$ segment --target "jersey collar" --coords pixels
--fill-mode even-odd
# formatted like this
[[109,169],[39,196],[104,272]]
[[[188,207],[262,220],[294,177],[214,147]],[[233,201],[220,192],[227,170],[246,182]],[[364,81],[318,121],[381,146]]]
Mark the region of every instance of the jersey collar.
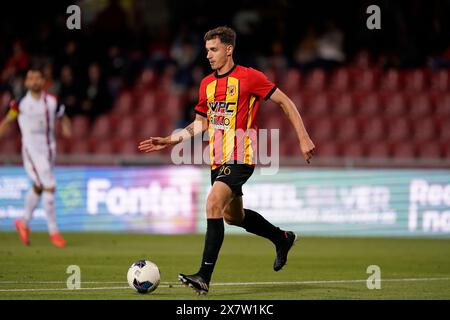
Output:
[[216,70],[214,73],[215,77],[217,78],[221,78],[229,76],[234,70],[236,68],[237,64],[234,64],[232,68],[227,72],[221,75],[218,75]]

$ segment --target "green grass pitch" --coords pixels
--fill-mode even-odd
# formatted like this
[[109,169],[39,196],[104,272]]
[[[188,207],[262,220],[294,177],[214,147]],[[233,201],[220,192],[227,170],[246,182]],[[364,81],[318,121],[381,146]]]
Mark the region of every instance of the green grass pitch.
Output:
[[[0,236],[0,299],[141,299],[202,300],[219,299],[223,300],[270,299],[298,300],[303,299],[450,299],[450,239],[366,238],[328,238],[312,237],[300,238],[290,253],[288,263],[281,272],[273,272],[272,267],[275,251],[273,245],[266,240],[255,236],[237,235],[226,235],[212,281],[210,292],[207,296],[197,296],[188,288],[178,285],[177,273],[192,273],[197,271],[203,247],[204,235],[158,235],[107,233],[64,233],[69,246],[64,249],[53,248],[46,233],[31,233],[32,245],[28,248],[21,244],[16,233],[2,232]],[[139,259],[147,259],[157,263],[161,271],[161,284],[154,293],[141,295],[127,286],[126,273],[131,263]],[[81,290],[68,290],[65,283],[70,275],[65,271],[69,265],[78,265],[81,269]],[[368,265],[378,265],[381,269],[381,289],[368,290],[365,280],[370,276],[366,272]]]

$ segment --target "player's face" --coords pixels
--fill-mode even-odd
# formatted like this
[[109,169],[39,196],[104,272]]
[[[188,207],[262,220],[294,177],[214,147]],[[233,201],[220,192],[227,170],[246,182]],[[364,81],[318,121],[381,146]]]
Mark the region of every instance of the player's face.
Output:
[[29,90],[36,92],[40,92],[43,88],[44,84],[44,79],[41,73],[42,72],[37,71],[29,70],[26,76],[25,83],[25,87]]
[[206,41],[205,46],[207,54],[207,58],[209,62],[212,69],[215,70],[219,69],[224,66],[228,59],[232,54],[233,46],[222,43],[219,38],[214,38]]

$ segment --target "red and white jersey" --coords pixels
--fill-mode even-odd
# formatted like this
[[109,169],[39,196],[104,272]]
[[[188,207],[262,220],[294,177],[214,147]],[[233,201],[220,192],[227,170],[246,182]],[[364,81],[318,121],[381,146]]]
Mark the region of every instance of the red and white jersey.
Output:
[[18,113],[18,121],[22,138],[22,146],[30,151],[44,152],[48,152],[50,158],[53,156],[56,148],[55,129],[55,121],[57,117],[63,116],[65,108],[64,105],[59,104],[56,97],[47,93],[43,92],[39,99],[35,99],[29,91],[18,103],[13,101],[10,108]]

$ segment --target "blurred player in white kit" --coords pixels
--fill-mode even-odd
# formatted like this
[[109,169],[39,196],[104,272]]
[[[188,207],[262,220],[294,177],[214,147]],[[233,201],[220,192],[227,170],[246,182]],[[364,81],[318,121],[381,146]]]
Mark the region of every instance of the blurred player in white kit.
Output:
[[17,118],[21,133],[22,143],[22,156],[24,167],[33,184],[32,188],[28,192],[25,199],[24,215],[22,219],[16,219],[15,226],[24,245],[31,245],[29,236],[30,230],[29,225],[34,211],[42,197],[43,205],[47,218],[48,229],[51,242],[58,247],[65,247],[66,243],[59,231],[56,220],[55,207],[55,196],[56,182],[53,172],[56,150],[55,125],[57,117],[62,119],[62,132],[64,137],[69,138],[71,134],[70,121],[68,117],[64,115],[64,105],[59,104],[56,97],[47,93],[43,90],[45,82],[41,69],[31,69],[27,72],[24,85],[28,91],[19,101],[12,101],[7,115],[0,124],[0,137],[2,136],[8,124]]

